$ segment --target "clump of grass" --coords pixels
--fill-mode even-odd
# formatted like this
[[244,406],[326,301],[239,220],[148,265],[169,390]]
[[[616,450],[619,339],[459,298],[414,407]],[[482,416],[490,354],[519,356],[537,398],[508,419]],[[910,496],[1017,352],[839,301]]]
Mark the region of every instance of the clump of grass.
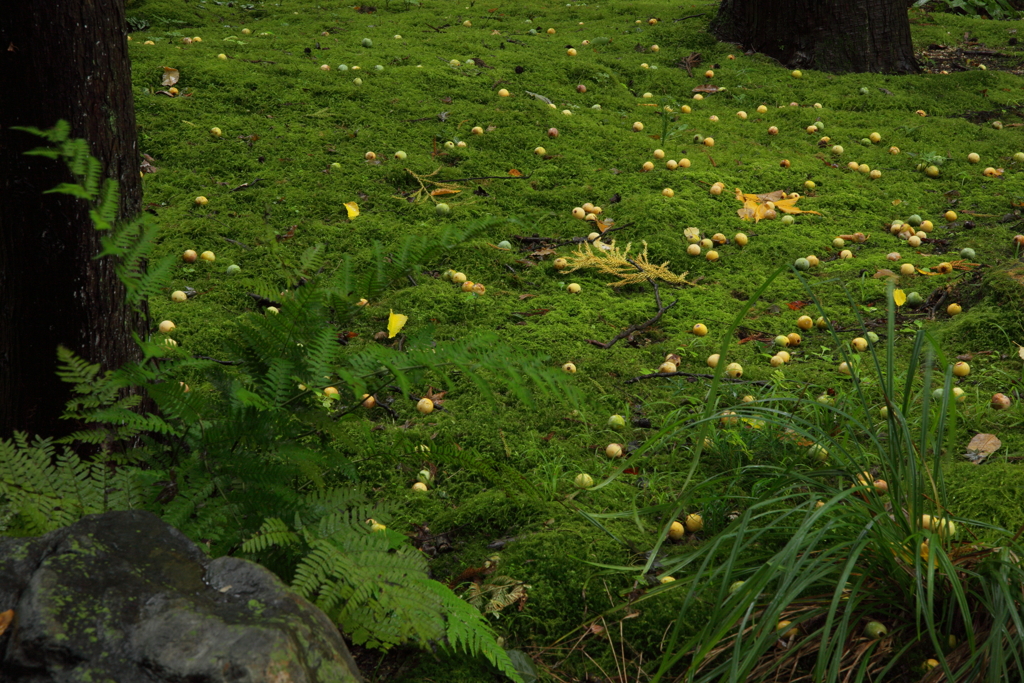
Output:
[[[677,624],[654,680],[773,680],[784,674],[790,681],[915,679],[933,668],[951,680],[1010,680],[1021,676],[1022,642],[1017,636],[1024,622],[1024,571],[1020,533],[958,516],[949,505],[942,476],[942,451],[955,445],[950,366],[944,372],[942,400],[930,406],[934,346],[921,331],[906,371],[896,369],[893,342],[871,350],[874,371],[852,376],[858,398],[845,408],[826,406],[846,434],[831,433],[799,414],[805,400],[793,399],[735,408],[738,417],[778,424],[812,443],[811,456],[828,463],[824,470],[779,470],[757,498],[729,527],[695,551],[665,563],[664,571],[681,578],[662,590],[686,590],[679,623],[700,595],[712,596],[713,612],[705,627],[684,640]],[[878,430],[869,417],[875,410],[862,387],[871,381],[889,413]],[[889,288],[888,331],[892,337],[897,308]]]

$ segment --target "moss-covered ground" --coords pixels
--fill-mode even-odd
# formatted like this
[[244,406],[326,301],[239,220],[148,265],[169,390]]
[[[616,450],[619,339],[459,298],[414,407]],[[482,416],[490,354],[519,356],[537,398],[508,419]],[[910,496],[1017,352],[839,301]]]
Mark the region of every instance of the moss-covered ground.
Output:
[[[407,331],[432,326],[439,342],[490,329],[524,354],[577,365],[571,380],[587,399],[575,407],[542,396],[532,408],[510,398],[491,403],[470,387],[447,394],[444,409],[425,418],[404,397],[364,418],[380,429],[370,449],[359,427],[338,448],[351,454],[362,483],[403,511],[389,525],[440,549],[431,571],[446,582],[498,554],[500,573],[530,584],[528,601],[505,609],[493,623],[506,640],[567,681],[652,661],[679,606],[673,593],[616,616],[584,638],[575,630],[633,590],[633,575],[600,568],[639,562],[665,520],[655,516],[606,521],[607,534],[578,513],[624,512],[674,499],[689,465],[689,442],[643,457],[598,491],[574,492],[573,477],[587,471],[599,482],[622,465],[603,456],[607,443],[640,444],[679,407],[701,411],[708,381],[701,376],[626,380],[654,372],[668,353],[680,355],[679,371],[703,376],[734,316],[775,270],[813,253],[821,263],[803,274],[844,343],[863,332],[857,316],[883,337],[887,278],[877,273],[910,262],[917,270],[898,286],[922,294],[924,305],[901,308],[897,324],[899,359],[921,326],[939,340],[944,362],[967,358],[972,373],[956,382],[967,394],[958,407],[958,448],[980,431],[997,434],[1004,445],[980,467],[948,452],[945,475],[956,514],[1014,528],[1024,523],[1021,411],[1024,269],[1014,237],[1022,228],[1024,153],[1024,80],[997,66],[1017,64],[1024,55],[1011,39],[1024,22],[998,22],[916,11],[910,14],[915,47],[962,44],[965,34],[1007,57],[986,69],[971,57],[962,70],[906,76],[804,72],[799,79],[773,61],[717,41],[706,30],[716,4],[685,2],[380,2],[374,9],[333,2],[228,3],[136,0],[128,5],[140,147],[157,170],[144,176],[145,204],[161,224],[160,254],[213,250],[216,262],[180,263],[172,288],[198,291],[188,302],[152,301],[153,320],[174,319],[176,339],[187,353],[218,357],[238,316],[255,308],[247,292],[283,289],[285,271],[311,245],[325,246],[328,277],[346,256],[369,267],[371,245],[492,215],[508,221],[458,248],[415,280],[368,304],[352,345],[372,344],[392,310],[409,316]],[[782,369],[769,366],[774,336],[794,332],[799,315],[819,316],[807,288],[791,270],[775,278],[743,321],[727,360],[742,363],[745,383],[728,384],[724,397],[845,394],[850,380],[838,372],[839,348],[827,331],[809,330]],[[688,274],[694,286],[660,285],[663,303],[679,300],[660,320],[606,349],[593,345],[653,316],[657,309],[650,285],[608,286],[615,279],[589,268],[562,275],[551,264],[574,250],[515,237],[583,238],[594,228],[570,213],[588,201],[602,208],[619,246],[647,244],[651,261]],[[722,429],[697,471],[698,481],[753,463],[807,468],[805,449]],[[426,655],[361,653],[361,665],[371,680],[494,680],[485,665]],[[797,220],[742,221],[734,187],[749,193],[800,192]],[[752,482],[736,481],[699,504],[711,535]],[[715,262],[687,254],[687,227],[728,237]],[[916,249],[890,233],[889,224],[916,214],[935,225]],[[487,286],[484,296],[464,292],[439,276],[450,267]],[[435,488],[422,496],[409,491],[418,469],[437,465]],[[414,175],[451,184],[458,193],[425,197]],[[843,261],[832,240],[859,232],[870,236]],[[180,71],[176,94],[160,83],[166,66]],[[988,406],[995,391],[1011,397],[1012,407],[999,413]],[[627,417],[624,433],[605,426],[611,413]],[[694,88],[711,83],[723,90],[694,100]],[[878,179],[846,166],[851,160],[882,172]],[[937,179],[916,169],[943,158]],[[690,167],[668,170],[665,161],[686,158]],[[665,551],[685,552],[701,534]],[[696,322],[711,330],[705,338],[690,333]],[[694,135],[714,138],[714,147],[694,143]],[[951,273],[935,273],[943,261],[958,265]],[[691,75],[681,63],[697,52]]]

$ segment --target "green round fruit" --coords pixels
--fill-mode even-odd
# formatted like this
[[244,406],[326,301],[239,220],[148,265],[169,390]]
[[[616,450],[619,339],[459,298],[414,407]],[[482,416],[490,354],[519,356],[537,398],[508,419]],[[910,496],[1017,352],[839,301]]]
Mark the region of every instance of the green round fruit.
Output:
[[498,247],[504,249],[511,249],[512,247],[511,243],[507,240],[503,240],[497,244]]
[[828,452],[825,448],[818,444],[813,444],[807,451],[808,456],[823,462],[828,459]]
[[448,204],[444,203],[438,203],[435,207],[436,214],[442,216],[450,214],[451,210]]
[[885,625],[876,621],[871,621],[865,626],[864,631],[865,636],[874,639],[879,639],[887,635],[888,631]]
[[361,40],[362,47],[367,48],[371,48],[373,47],[373,43],[371,39],[369,38],[365,38]]
[[972,260],[976,259],[976,253],[974,249],[970,248],[963,248],[960,252],[960,256],[965,259]]
[[861,95],[868,95],[870,90],[866,87],[860,87],[859,91]]
[[339,162],[335,162],[330,165],[331,170],[335,171],[339,171],[342,170],[342,166]]
[[923,297],[917,292],[911,292],[907,294],[906,301],[910,306],[915,307],[922,305],[924,301]]
[[611,415],[608,420],[607,424],[609,428],[616,429],[622,429],[626,427],[625,419],[620,415]]
[[344,72],[349,70],[348,66],[344,64],[341,64],[336,68],[340,71]]
[[232,276],[237,275],[241,270],[238,265],[232,264],[227,267],[226,271],[227,275]]
[[805,258],[799,258],[794,261],[794,269],[801,271],[805,271],[809,269],[810,265],[809,261]]
[[575,477],[574,484],[577,488],[582,489],[587,489],[593,486],[593,479],[590,474],[582,473]]
[[906,222],[912,226],[917,227],[922,224],[923,220],[919,215],[913,214],[908,218]]
[[379,72],[384,70],[384,69],[383,65],[377,65],[373,68],[376,69],[374,70]]
[[796,219],[792,215],[786,214],[781,218],[781,222],[785,225],[790,225],[794,223]]
[[813,124],[817,129],[819,132],[824,130],[825,129],[825,125],[822,121],[818,121]]
[[875,333],[870,331],[865,335],[868,341],[873,344],[879,342],[879,336]]
[[870,139],[868,138],[862,138],[859,143],[863,145],[864,146],[869,146],[872,144]]
[[528,32],[529,35],[533,35],[534,36],[538,35],[538,32],[535,30],[537,29],[530,29]]

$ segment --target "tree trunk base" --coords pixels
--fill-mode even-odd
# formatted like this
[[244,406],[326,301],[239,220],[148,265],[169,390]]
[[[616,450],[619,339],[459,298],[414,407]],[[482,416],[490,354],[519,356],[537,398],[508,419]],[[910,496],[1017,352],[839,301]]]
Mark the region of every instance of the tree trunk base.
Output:
[[810,68],[833,73],[866,72],[908,74],[920,71],[914,56],[905,0],[723,0],[709,30],[722,41],[738,43],[745,49],[766,54],[789,68]]
[[86,138],[93,156],[102,161],[103,177],[117,179],[120,190],[120,220],[136,217],[141,205],[141,186],[123,1],[57,2],[50,0],[21,0],[5,4],[0,22],[0,198],[0,369],[0,438],[9,438],[14,430],[59,437],[77,427],[60,417],[71,392],[56,375],[57,345],[63,345],[107,371],[142,357],[132,333],[145,337],[148,327],[145,312],[130,309],[110,258],[93,259],[101,251],[100,234],[94,229],[86,201],[61,194],[42,194],[60,183],[73,181],[63,162],[22,153],[46,142],[10,126],[53,127],[60,118],[70,122],[72,138]]

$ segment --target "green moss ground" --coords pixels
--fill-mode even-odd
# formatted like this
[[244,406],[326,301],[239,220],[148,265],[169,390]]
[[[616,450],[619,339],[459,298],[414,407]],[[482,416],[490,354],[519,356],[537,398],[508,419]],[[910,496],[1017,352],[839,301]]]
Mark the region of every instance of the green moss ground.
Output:
[[[548,646],[631,589],[631,579],[592,565],[635,563],[653,540],[660,519],[608,523],[615,541],[573,511],[619,512],[672,499],[689,465],[687,444],[649,457],[607,487],[570,498],[572,476],[584,470],[601,479],[616,467],[599,452],[609,441],[642,442],[652,430],[609,431],[604,425],[609,413],[646,416],[660,427],[667,412],[686,404],[698,412],[706,385],[678,379],[623,383],[656,369],[667,352],[682,355],[681,371],[701,373],[734,315],[771,272],[799,257],[816,253],[823,263],[806,274],[845,342],[860,329],[842,286],[870,322],[884,316],[885,280],[873,277],[893,250],[922,269],[956,258],[961,247],[977,250],[975,270],[902,279],[906,291],[949,290],[933,320],[927,311],[905,311],[899,322],[901,354],[919,323],[938,336],[946,358],[973,353],[957,442],[964,445],[975,432],[995,432],[1005,443],[992,463],[979,467],[951,461],[946,474],[958,515],[1011,527],[1024,523],[1020,491],[1021,362],[1013,342],[1024,343],[1024,270],[1010,238],[1023,230],[1015,208],[1024,198],[1024,165],[1011,160],[1024,140],[1015,124],[996,130],[990,120],[1021,124],[1024,80],[996,69],[900,77],[806,71],[799,80],[768,59],[716,42],[706,31],[714,3],[627,2],[544,4],[531,0],[488,7],[427,0],[417,9],[395,0],[368,14],[336,2],[259,4],[138,0],[129,4],[132,32],[133,77],[141,148],[160,170],[145,176],[145,203],[160,217],[162,253],[214,250],[218,260],[179,266],[172,288],[194,287],[200,294],[185,304],[152,301],[153,321],[172,318],[182,350],[217,357],[240,314],[253,309],[247,291],[283,289],[285,269],[313,244],[326,246],[329,272],[346,257],[368,264],[370,245],[491,215],[511,222],[455,250],[450,260],[429,264],[434,273],[453,267],[488,289],[476,298],[429,274],[367,306],[355,346],[370,342],[392,310],[408,315],[410,331],[433,325],[440,341],[492,329],[520,351],[578,365],[573,381],[588,397],[578,409],[544,398],[531,410],[510,399],[495,407],[469,387],[449,394],[444,412],[421,418],[410,403],[396,402],[401,430],[383,413],[368,418],[386,428],[371,440],[356,426],[341,450],[351,453],[364,483],[405,511],[390,526],[412,532],[414,523],[451,535],[455,552],[438,556],[431,571],[444,580],[496,553],[486,545],[502,537],[516,537],[500,551],[501,571],[533,586],[524,610],[505,612],[495,625],[514,647]],[[591,231],[570,210],[589,200],[616,221],[619,244],[648,242],[651,260],[700,280],[697,287],[662,287],[662,297],[680,302],[656,325],[605,351],[585,340],[606,340],[655,312],[649,287],[608,288],[609,278],[589,270],[560,276],[547,257],[532,266],[512,235],[579,236]],[[836,346],[825,333],[809,332],[781,375],[768,366],[769,345],[756,340],[731,348],[748,378],[772,384],[728,387],[727,398],[844,390]],[[749,463],[807,466],[801,452],[780,450],[776,439],[723,432],[697,474],[701,479]],[[1023,24],[913,13],[914,44],[955,43],[966,30],[987,46],[1018,55],[1006,42]],[[774,281],[743,324],[752,335],[796,332],[794,302],[810,300],[798,278],[787,272]],[[747,192],[801,191],[800,207],[820,212],[785,226],[778,220],[747,224],[737,216],[736,186]],[[678,606],[670,599],[645,602],[638,617],[622,622],[631,657],[650,661]],[[447,217],[403,197],[419,187],[405,169],[441,181],[522,172],[522,179],[463,181]],[[706,234],[747,232],[749,246],[724,245],[718,263],[688,256],[683,230],[691,225]],[[931,238],[916,251],[887,232],[888,223],[915,213],[936,223]],[[871,235],[848,262],[835,259],[832,238],[859,231]],[[692,162],[690,169],[640,171],[656,148]],[[439,465],[437,488],[424,498],[407,491],[424,464]],[[453,666],[424,656],[401,680],[428,680]],[[817,120],[846,153],[836,159],[803,129]],[[948,156],[938,180],[914,170],[922,155]],[[164,66],[180,69],[179,97],[158,94]],[[707,68],[724,92],[692,100]],[[1012,410],[994,414],[987,401],[998,390],[1015,398]],[[878,181],[845,167],[852,159],[883,171]],[[691,77],[675,64],[695,51],[703,59]],[[608,666],[613,654],[593,638],[587,652]],[[490,680],[490,674],[472,662],[458,680]],[[712,330],[703,340],[688,334],[697,321]],[[952,320],[942,312],[954,300],[965,310]],[[714,136],[713,149],[693,144],[693,135]],[[362,213],[350,221],[343,203],[355,201]],[[1001,179],[982,176],[986,165],[1005,169]],[[877,146],[859,143],[874,130],[883,137]],[[601,37],[612,39],[595,50],[580,43]],[[412,449],[421,443],[436,444],[430,457]],[[583,286],[578,297],[564,293],[568,281]],[[570,671],[597,670],[577,657]],[[716,180],[727,186],[721,197],[708,193]],[[517,247],[510,252],[493,247],[506,238]],[[461,140],[468,146],[445,151],[442,143]],[[960,214],[952,224],[941,218],[949,208]],[[241,275],[226,276],[228,264],[241,265]],[[981,165],[966,162],[968,152],[981,154]],[[479,58],[486,66],[449,64]],[[526,92],[544,94],[555,109]]]

